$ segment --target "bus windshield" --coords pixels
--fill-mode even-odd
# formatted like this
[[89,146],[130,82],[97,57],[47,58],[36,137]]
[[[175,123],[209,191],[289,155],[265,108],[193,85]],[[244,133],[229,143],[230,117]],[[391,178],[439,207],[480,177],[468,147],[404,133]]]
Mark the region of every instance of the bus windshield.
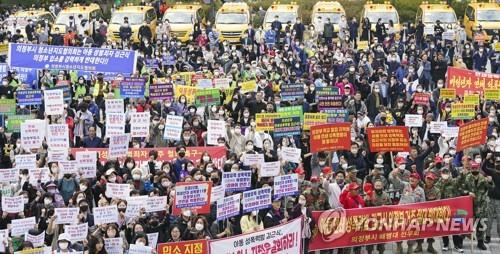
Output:
[[219,24],[247,24],[248,22],[248,18],[246,14],[244,13],[219,13],[216,17],[216,23]]
[[387,12],[368,12],[366,13],[366,17],[368,17],[371,23],[374,24],[378,21],[379,18],[381,18],[383,23],[389,23],[390,19],[391,21],[392,19],[393,23],[398,24],[399,22],[398,16],[396,12],[392,11],[391,12],[385,11]]
[[297,13],[293,12],[269,12],[269,10],[266,14],[265,21],[267,23],[272,23],[274,20],[276,15],[277,17],[278,15],[278,20],[283,24],[285,24],[289,22],[294,23],[297,17]]
[[457,19],[454,13],[452,12],[425,12],[423,16],[423,23],[436,23],[437,19],[438,20],[442,23],[456,23],[457,21]]
[[114,13],[112,16],[110,23],[115,24],[123,24],[125,16],[126,17],[127,17],[130,25],[137,25],[141,24],[144,20],[144,14],[142,13],[132,13],[121,12],[117,13]]
[[170,24],[192,24],[193,22],[193,13],[191,12],[169,12],[165,14],[164,19],[164,20],[168,20]]

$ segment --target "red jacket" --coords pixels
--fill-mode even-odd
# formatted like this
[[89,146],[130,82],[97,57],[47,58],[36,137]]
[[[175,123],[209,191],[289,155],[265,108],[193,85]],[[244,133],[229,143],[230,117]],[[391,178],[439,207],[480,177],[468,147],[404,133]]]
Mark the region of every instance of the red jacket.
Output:
[[343,205],[344,209],[352,209],[361,208],[365,207],[365,203],[363,199],[359,194],[355,196],[349,195],[351,194],[347,191],[343,191],[339,198],[340,203]]

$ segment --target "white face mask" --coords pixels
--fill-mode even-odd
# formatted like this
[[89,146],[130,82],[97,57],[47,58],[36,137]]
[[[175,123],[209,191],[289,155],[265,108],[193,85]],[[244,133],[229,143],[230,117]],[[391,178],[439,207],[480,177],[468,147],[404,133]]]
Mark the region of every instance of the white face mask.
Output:
[[136,245],[143,246],[145,246],[145,243],[141,241],[140,242],[136,242]]
[[80,191],[84,192],[85,190],[86,192],[87,186],[83,184],[82,184],[80,186]]
[[383,161],[383,159],[378,159],[376,160],[377,164],[383,164],[384,159]]
[[211,173],[213,170],[213,168],[211,167],[207,167],[206,170],[206,172]]
[[188,172],[190,172],[195,168],[192,166],[188,166],[187,169]]
[[197,182],[198,181],[201,179],[202,175],[195,175],[194,178]]
[[405,168],[405,164],[402,164],[397,167],[401,170],[404,170]]
[[345,169],[343,170],[347,169],[348,165],[347,163],[342,163],[344,164],[341,164],[342,169]]
[[130,162],[125,165],[130,169],[132,169],[134,165],[135,164]]
[[421,88],[417,88],[417,92],[419,92],[419,93],[423,91],[423,89]]
[[108,181],[112,183],[115,183],[116,179],[116,177],[111,177],[107,179],[109,180]]
[[482,161],[482,159],[480,158],[476,158],[475,161],[476,163],[480,164]]
[[306,200],[301,199],[297,202],[301,205],[304,206],[306,204]]
[[191,215],[191,210],[186,210],[183,212],[183,216],[188,217],[192,216]]
[[456,154],[456,150],[449,150],[450,155],[452,155],[452,156]]
[[61,250],[66,250],[68,248],[69,244],[70,243],[63,241],[65,242],[59,242],[58,245]]
[[443,86],[443,84],[441,83],[439,83],[437,84],[438,88],[442,88]]
[[326,162],[324,161],[320,161],[317,163],[321,166],[325,166],[326,164]]
[[246,145],[247,152],[248,151],[254,150],[253,149],[253,145]]
[[206,162],[210,161],[210,157],[208,156],[203,156],[203,161]]
[[200,223],[196,223],[195,225],[195,229],[198,231],[202,231],[204,229],[204,225]]
[[50,199],[44,199],[44,203],[45,205],[49,205],[52,204],[52,200]]
[[443,160],[445,164],[449,164],[450,162],[450,158],[444,158]]
[[442,179],[446,180],[450,178],[450,174],[443,174],[441,175]]
[[139,174],[133,174],[133,180],[140,180],[141,179],[141,175]]

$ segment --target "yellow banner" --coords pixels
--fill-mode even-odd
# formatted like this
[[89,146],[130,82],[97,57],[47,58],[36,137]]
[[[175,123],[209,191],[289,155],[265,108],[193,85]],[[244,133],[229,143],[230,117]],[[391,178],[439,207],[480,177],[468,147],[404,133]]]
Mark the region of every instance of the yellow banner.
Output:
[[440,98],[443,99],[455,99],[456,95],[456,90],[452,88],[444,88],[440,89]]
[[465,104],[469,104],[478,105],[479,103],[479,95],[477,94],[467,94],[469,95],[464,95],[464,98],[463,103]]
[[174,74],[172,77],[174,80],[178,78],[178,77],[183,80],[184,80],[186,85],[191,85],[192,77],[195,73],[196,72],[181,72]]
[[274,119],[280,117],[280,113],[257,113],[256,116],[256,130],[259,131],[274,131]]
[[452,103],[451,108],[452,108],[451,113],[451,118],[454,119],[472,119],[474,118],[476,113],[475,110],[475,106],[477,106],[473,104],[457,103]]
[[197,87],[190,86],[184,85],[175,85],[174,88],[174,93],[175,97],[174,101],[177,101],[180,95],[186,95],[187,103],[190,104],[194,103],[195,99],[195,94],[197,90]]
[[484,96],[486,100],[499,100],[500,98],[500,90],[494,89],[485,89],[484,92]]
[[243,93],[254,92],[256,91],[256,87],[257,85],[255,80],[249,80],[251,81],[241,82],[240,84],[241,88],[241,92]]
[[7,55],[8,53],[8,44],[0,44],[0,55]]
[[326,113],[304,113],[304,117],[303,130],[310,130],[310,127],[315,125],[326,124],[327,122],[328,114]]
[[226,89],[223,89],[225,93],[226,97],[225,96],[224,104],[229,104],[232,100],[234,93],[235,87],[230,87]]

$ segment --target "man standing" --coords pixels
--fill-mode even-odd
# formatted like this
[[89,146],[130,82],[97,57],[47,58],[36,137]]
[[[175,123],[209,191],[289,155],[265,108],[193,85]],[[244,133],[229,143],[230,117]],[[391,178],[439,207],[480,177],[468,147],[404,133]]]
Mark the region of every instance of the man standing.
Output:
[[324,23],[323,32],[323,36],[327,45],[330,45],[332,42],[334,30],[333,29],[333,25],[331,22],[330,18],[327,18],[325,25]]
[[[435,174],[431,172],[427,172],[425,176],[424,186],[423,188],[425,193],[426,201],[434,201],[439,199],[440,197],[440,193],[439,189],[435,184],[435,182],[437,178]],[[428,245],[427,252],[434,254],[438,254],[437,253],[433,246],[433,242],[436,241],[432,238],[428,238],[427,241]],[[422,252],[422,247],[423,239],[419,239],[418,241],[417,239],[417,246],[414,252],[418,253]]]
[[[366,199],[365,197],[366,203],[366,207],[375,207],[387,205],[392,205],[392,202],[388,194],[384,189],[384,184],[382,180],[378,179],[373,181],[374,192],[370,195],[367,194]],[[381,254],[385,251],[385,245],[383,244],[377,244],[376,247],[377,251]],[[368,253],[368,254],[372,254],[374,247],[374,245],[369,245],[365,247]]]
[[[457,195],[459,188],[457,178],[453,178],[450,169],[444,166],[441,170],[441,176],[436,185],[439,190],[441,199],[453,198],[459,196]],[[463,240],[462,236],[458,235],[453,235],[452,238],[453,239],[454,251],[460,253],[464,252],[462,248],[463,244],[462,245]],[[443,239],[443,246],[442,251],[449,251],[449,239],[446,235]]]

